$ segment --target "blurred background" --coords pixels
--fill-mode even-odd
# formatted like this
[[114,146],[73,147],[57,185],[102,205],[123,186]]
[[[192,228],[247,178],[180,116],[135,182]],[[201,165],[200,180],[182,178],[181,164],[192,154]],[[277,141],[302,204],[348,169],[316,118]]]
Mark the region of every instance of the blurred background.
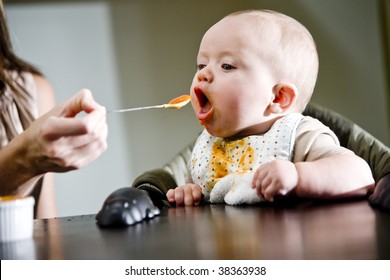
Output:
[[[204,32],[212,25],[230,12],[246,9],[273,9],[293,17],[305,25],[312,34],[317,44],[320,60],[320,68],[318,81],[312,101],[342,114],[355,122],[386,144],[390,146],[390,95],[389,90],[390,0],[185,0],[116,0],[42,1],[4,0],[5,7],[14,48],[19,55],[40,68],[52,84],[56,92],[58,102],[65,100],[82,88],[90,88],[98,102],[110,109],[162,104],[177,96],[188,92],[195,70],[197,50]],[[156,110],[108,115],[109,132],[107,152],[84,169],[65,174],[56,175],[56,188],[59,216],[65,216],[97,213],[106,197],[116,189],[131,185],[135,177],[148,170],[161,167],[197,136],[201,129],[190,105],[180,110]]]

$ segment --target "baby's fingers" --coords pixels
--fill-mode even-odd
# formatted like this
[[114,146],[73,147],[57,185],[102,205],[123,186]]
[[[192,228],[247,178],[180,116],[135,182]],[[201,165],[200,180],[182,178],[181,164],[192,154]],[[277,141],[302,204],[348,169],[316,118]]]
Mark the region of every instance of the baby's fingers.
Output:
[[194,185],[191,187],[192,191],[193,201],[193,205],[199,205],[202,199],[202,193],[201,189],[198,185]]
[[255,173],[252,180],[252,188],[256,189],[257,194],[260,199],[263,199],[264,197],[263,192],[266,187],[266,185],[264,181],[265,179],[265,175],[263,171],[262,173],[260,169],[258,169]]
[[166,194],[167,198],[170,203],[174,203],[175,201],[175,190],[173,189],[169,189]]
[[193,197],[192,191],[192,187],[186,187],[188,188],[184,188],[184,205],[187,206],[192,206],[194,202]]
[[185,202],[185,188],[181,187],[177,187],[174,191],[173,201],[176,205],[177,206],[184,206]]

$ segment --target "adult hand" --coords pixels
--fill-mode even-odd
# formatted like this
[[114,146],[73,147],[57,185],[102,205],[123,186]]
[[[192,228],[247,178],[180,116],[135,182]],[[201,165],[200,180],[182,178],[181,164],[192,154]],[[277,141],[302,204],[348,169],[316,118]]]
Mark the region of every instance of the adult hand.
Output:
[[[80,91],[70,99],[62,104],[55,107],[50,111],[38,119],[24,132],[26,141],[25,146],[27,159],[25,164],[32,164],[31,168],[38,174],[42,174],[48,172],[65,172],[70,170],[79,169],[94,160],[106,150],[107,146],[106,140],[108,132],[106,120],[106,110],[94,100],[90,91],[85,89]],[[85,116],[77,116],[82,112],[86,112]]]

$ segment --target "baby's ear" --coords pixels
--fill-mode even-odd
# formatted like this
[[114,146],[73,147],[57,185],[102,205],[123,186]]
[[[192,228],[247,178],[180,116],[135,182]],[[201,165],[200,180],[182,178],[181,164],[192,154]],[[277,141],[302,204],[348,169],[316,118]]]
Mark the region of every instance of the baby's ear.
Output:
[[270,105],[270,109],[272,113],[277,114],[283,113],[290,109],[295,102],[298,95],[298,93],[297,89],[295,85],[290,83],[282,83],[275,85],[273,89],[274,97],[274,98]]

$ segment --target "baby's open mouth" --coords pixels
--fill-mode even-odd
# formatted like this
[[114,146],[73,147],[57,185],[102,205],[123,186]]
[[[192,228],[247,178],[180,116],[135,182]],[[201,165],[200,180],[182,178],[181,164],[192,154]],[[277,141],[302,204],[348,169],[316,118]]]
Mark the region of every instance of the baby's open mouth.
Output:
[[200,107],[205,107],[209,102],[208,98],[207,97],[200,88],[194,88],[194,91],[198,101]]
[[197,102],[199,106],[197,113],[197,116],[201,123],[203,125],[205,121],[206,121],[212,116],[213,108],[213,107],[208,98],[202,89],[195,87],[194,92],[197,98]]

